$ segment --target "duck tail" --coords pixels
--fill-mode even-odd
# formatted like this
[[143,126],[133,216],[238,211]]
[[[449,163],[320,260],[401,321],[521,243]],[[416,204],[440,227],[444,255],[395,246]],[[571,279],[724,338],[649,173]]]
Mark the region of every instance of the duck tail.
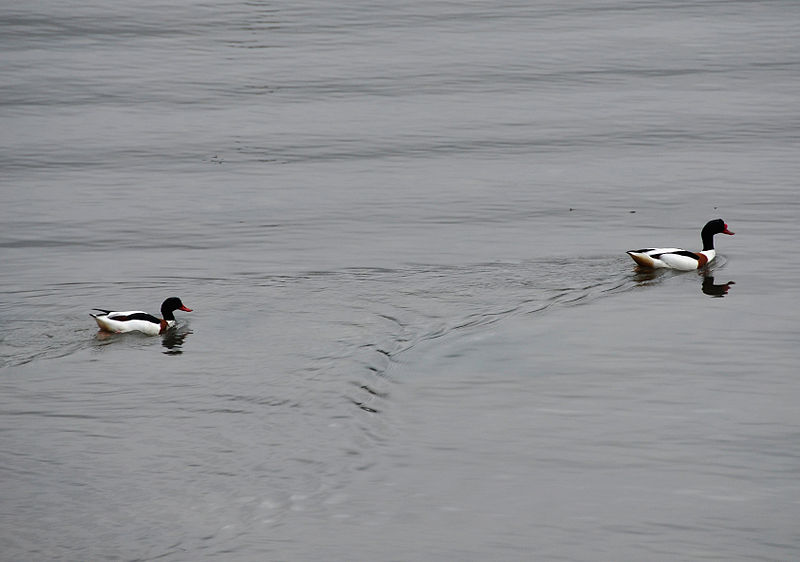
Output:
[[644,267],[653,267],[653,259],[645,254],[635,251],[627,251],[627,254],[635,261],[637,265]]

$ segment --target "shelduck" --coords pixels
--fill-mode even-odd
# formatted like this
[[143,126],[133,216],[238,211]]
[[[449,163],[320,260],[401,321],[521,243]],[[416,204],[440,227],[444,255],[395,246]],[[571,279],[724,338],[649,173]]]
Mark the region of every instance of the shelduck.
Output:
[[716,253],[714,246],[714,235],[721,234],[733,235],[735,233],[728,230],[727,224],[721,219],[710,220],[703,228],[701,234],[703,245],[703,250],[699,252],[693,252],[678,248],[649,248],[626,251],[639,266],[645,268],[667,268],[686,271],[699,269],[714,260]]
[[93,309],[101,314],[90,314],[95,320],[102,331],[114,333],[121,333],[137,331],[149,335],[157,335],[162,334],[175,325],[174,310],[181,310],[187,312],[193,312],[183,304],[178,297],[170,297],[163,302],[161,309],[162,318],[158,318],[145,312],[139,311],[113,311],[101,309]]

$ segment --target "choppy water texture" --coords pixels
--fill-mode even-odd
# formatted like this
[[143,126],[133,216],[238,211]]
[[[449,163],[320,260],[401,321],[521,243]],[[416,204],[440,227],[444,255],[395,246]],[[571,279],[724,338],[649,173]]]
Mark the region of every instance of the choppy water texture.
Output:
[[[797,328],[800,147],[800,5],[795,2],[363,2],[81,3],[5,3],[0,9],[0,282],[0,560],[793,560],[800,556],[800,431]],[[718,240],[719,260],[704,273],[637,273],[624,250],[652,245],[698,247],[700,226],[719,216],[738,234]],[[193,310],[168,337],[100,336],[88,313],[93,307],[157,311],[162,300],[174,294]]]

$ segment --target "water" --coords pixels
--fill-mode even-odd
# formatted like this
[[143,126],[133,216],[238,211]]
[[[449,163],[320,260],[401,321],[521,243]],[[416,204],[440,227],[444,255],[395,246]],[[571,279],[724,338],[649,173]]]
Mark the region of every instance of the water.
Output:
[[[0,258],[0,430],[0,558],[4,560],[697,560],[791,560],[800,553],[800,447],[796,259],[800,126],[799,6],[794,2],[609,2],[598,3],[263,3],[20,3],[0,7]],[[702,224],[722,216],[737,236],[718,238],[719,260],[707,273],[636,273],[624,250],[650,245],[697,247]],[[168,337],[100,336],[87,312],[94,307],[150,310],[174,294],[193,310]]]

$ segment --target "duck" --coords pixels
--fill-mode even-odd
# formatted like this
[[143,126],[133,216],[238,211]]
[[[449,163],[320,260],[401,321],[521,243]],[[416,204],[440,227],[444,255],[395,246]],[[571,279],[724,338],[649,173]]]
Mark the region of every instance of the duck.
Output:
[[686,271],[700,269],[715,259],[716,253],[714,246],[714,235],[719,234],[734,235],[734,232],[730,231],[722,218],[708,221],[701,231],[701,237],[703,244],[703,250],[699,252],[688,251],[680,248],[649,248],[626,251],[629,256],[641,267],[650,269],[665,268]]
[[186,307],[178,297],[169,297],[161,305],[161,319],[145,312],[139,311],[114,311],[96,308],[91,310],[99,312],[99,314],[90,313],[97,323],[101,331],[115,333],[139,332],[149,335],[158,335],[164,333],[175,325],[174,311],[179,310],[187,312],[193,312],[190,308]]

